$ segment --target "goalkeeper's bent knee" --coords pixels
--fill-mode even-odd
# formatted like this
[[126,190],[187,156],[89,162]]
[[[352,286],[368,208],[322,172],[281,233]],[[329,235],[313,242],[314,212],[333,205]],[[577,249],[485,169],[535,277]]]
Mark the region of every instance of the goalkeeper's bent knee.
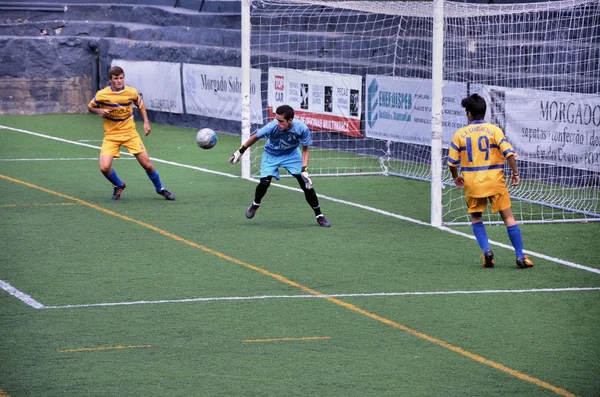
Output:
[[266,178],[261,178],[259,182],[259,186],[260,185],[265,188],[267,188],[269,187],[271,182],[270,179]]

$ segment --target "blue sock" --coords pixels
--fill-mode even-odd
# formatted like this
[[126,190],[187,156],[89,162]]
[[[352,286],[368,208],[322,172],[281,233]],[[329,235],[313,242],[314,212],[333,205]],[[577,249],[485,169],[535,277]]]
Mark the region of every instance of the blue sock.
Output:
[[106,176],[105,177],[116,187],[120,187],[124,184],[123,183],[117,175],[114,169],[113,169],[110,175]]
[[524,257],[522,236],[518,225],[514,225],[507,228],[507,232],[510,240],[515,250],[516,255],[519,259]]
[[156,192],[160,192],[163,188],[160,178],[159,173],[155,170],[152,172],[147,172],[147,174],[149,178],[155,186]]
[[472,223],[472,229],[473,233],[475,236],[478,243],[482,249],[485,254],[486,250],[490,248],[488,239],[485,227],[483,223],[483,222]]

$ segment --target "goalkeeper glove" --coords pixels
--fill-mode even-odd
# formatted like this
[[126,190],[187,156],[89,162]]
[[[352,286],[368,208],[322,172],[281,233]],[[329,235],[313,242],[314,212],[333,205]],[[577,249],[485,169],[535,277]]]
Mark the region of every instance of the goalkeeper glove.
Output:
[[305,184],[306,189],[310,190],[311,189],[313,188],[313,184],[311,179],[310,178],[307,170],[307,166],[302,166],[302,169],[301,176]]
[[229,162],[232,164],[237,164],[239,160],[247,148],[243,145],[241,145],[239,149],[235,152],[233,153],[229,159]]

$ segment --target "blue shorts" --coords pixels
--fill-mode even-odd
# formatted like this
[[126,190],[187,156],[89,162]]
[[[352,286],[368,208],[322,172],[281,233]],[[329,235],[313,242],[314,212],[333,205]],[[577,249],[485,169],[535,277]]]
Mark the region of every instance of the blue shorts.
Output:
[[261,163],[260,177],[263,178],[270,176],[274,176],[278,181],[280,178],[278,167],[284,167],[291,175],[296,175],[301,173],[302,163],[302,157],[300,149],[298,148],[289,154],[281,155],[275,155],[265,152],[263,152]]

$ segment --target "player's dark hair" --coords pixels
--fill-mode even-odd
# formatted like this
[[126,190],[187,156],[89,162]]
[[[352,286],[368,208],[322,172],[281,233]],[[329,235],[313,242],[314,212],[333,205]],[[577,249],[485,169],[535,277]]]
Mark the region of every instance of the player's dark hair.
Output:
[[477,94],[473,94],[465,98],[461,101],[461,105],[466,111],[471,113],[472,117],[476,120],[480,120],[484,119],[486,111],[486,102],[484,98]]
[[280,105],[276,110],[276,114],[279,115],[283,116],[286,120],[290,120],[294,118],[294,110],[291,106],[287,105]]
[[109,73],[109,79],[113,77],[113,76],[117,76],[124,75],[124,71],[121,67],[117,66],[114,66],[110,68]]

